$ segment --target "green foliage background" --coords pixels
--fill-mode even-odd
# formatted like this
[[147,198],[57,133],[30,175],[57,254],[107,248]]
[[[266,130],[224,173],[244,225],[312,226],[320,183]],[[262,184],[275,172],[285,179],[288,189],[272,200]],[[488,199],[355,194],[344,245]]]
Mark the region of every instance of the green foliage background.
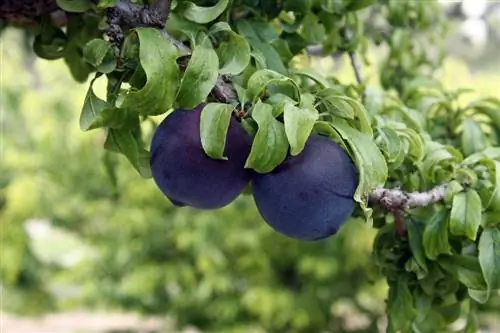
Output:
[[[373,271],[371,253],[375,232],[361,220],[351,219],[336,237],[316,243],[297,242],[279,235],[262,222],[250,196],[243,196],[230,206],[215,212],[203,212],[187,209],[174,209],[155,187],[152,180],[143,180],[125,158],[102,150],[104,134],[96,131],[82,132],[78,126],[80,110],[88,85],[73,82],[63,62],[34,61],[22,50],[18,32],[9,31],[2,37],[1,114],[2,130],[0,175],[1,263],[1,283],[4,293],[4,310],[29,315],[75,307],[117,308],[175,317],[180,325],[191,324],[210,332],[294,332],[347,331],[376,332],[385,311],[386,282]],[[499,76],[485,75],[470,77],[464,64],[451,59],[446,62],[443,82],[450,88],[472,86],[481,94],[488,96],[495,92]],[[57,228],[48,237],[30,238],[25,227],[28,219],[47,219]],[[482,307],[484,315],[481,319],[485,324],[488,313],[497,313],[500,303],[498,296]],[[344,82],[354,81],[350,67],[344,67],[337,77]],[[329,60],[319,60],[313,66],[325,70],[333,70]],[[119,165],[115,175],[103,162]],[[371,76],[377,73],[377,67],[366,69]],[[97,84],[96,92],[103,95],[104,87]],[[33,64],[32,72],[26,71],[27,64]],[[74,287],[75,293],[65,291]]]

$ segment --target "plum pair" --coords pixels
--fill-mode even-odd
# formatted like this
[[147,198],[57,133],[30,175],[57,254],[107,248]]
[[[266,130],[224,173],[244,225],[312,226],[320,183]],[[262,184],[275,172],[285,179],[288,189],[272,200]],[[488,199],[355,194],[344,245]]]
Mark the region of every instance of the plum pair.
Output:
[[151,144],[150,164],[154,181],[163,194],[176,206],[189,206],[200,209],[216,209],[224,207],[236,199],[251,181],[254,200],[261,216],[275,230],[289,237],[304,240],[319,240],[335,234],[351,215],[355,206],[353,197],[358,181],[356,169],[351,159],[340,146],[328,138],[314,134],[310,136],[302,152],[296,156],[288,155],[284,162],[271,172],[263,174],[244,167],[252,146],[252,139],[236,119],[232,118],[228,129],[224,154],[228,160],[217,160],[206,155],[201,144],[200,131],[200,116],[204,106],[203,104],[192,110],[177,109],[165,118],[157,128]]

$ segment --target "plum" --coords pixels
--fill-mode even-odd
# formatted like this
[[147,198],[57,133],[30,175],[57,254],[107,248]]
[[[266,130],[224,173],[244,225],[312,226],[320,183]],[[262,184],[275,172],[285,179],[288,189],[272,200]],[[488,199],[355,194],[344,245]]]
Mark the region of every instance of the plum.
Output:
[[288,155],[284,162],[272,171],[268,173],[255,173],[252,178],[252,183],[254,200],[259,211],[265,222],[278,232],[295,239],[311,241],[320,240],[335,234],[353,213],[355,206],[353,196],[358,184],[358,176],[354,163],[347,153],[336,143],[328,138],[320,135],[312,134],[306,143],[304,150],[299,154],[295,156]]
[[205,104],[200,104],[194,110],[176,109],[163,120],[155,131],[150,148],[150,163],[152,176],[157,186],[162,192],[177,207],[188,206],[200,209],[217,209],[225,206],[232,202],[243,190],[250,181],[251,170],[243,168],[251,148],[252,139],[234,118],[231,119],[227,134],[224,155],[229,159],[225,160],[212,159],[204,151],[201,143],[200,132],[200,116]]

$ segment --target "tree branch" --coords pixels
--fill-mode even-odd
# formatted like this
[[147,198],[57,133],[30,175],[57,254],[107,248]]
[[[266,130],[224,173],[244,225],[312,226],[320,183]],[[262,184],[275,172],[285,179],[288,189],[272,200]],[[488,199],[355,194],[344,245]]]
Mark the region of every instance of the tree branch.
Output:
[[24,23],[34,23],[36,18],[42,15],[52,12],[58,8],[56,0],[25,0],[21,1],[17,0],[2,0],[0,3],[0,19],[4,19],[11,22]]
[[405,192],[399,189],[393,189],[377,188],[370,193],[368,200],[369,205],[378,205],[389,211],[404,210],[409,208],[424,207],[442,201],[445,195],[446,184],[436,187],[426,192]]
[[108,27],[106,33],[112,42],[119,45],[123,42],[124,38],[123,27],[153,27],[161,29],[165,28],[165,22],[167,18],[165,15],[168,11],[161,8],[151,7],[133,3],[127,0],[123,1],[118,1],[114,7],[107,8],[106,12]]
[[154,10],[162,14],[165,18],[165,19],[168,18],[170,12],[171,6],[171,0],[157,0],[154,4],[153,6]]
[[423,207],[440,202],[444,199],[446,189],[446,185],[440,185],[426,192],[405,192],[399,189],[391,189],[377,188],[370,193],[368,200],[368,204],[372,206],[377,205],[381,207],[394,216],[394,222],[397,235],[401,237],[405,234],[404,213],[407,208]]

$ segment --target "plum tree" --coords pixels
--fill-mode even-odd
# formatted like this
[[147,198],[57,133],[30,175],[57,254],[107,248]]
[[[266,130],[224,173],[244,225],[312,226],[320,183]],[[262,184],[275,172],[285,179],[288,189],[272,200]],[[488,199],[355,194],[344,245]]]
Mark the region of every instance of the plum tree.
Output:
[[305,240],[319,240],[330,236],[337,232],[353,212],[355,205],[353,196],[358,184],[358,177],[354,163],[348,155],[338,144],[326,137],[314,134],[309,137],[304,149],[301,153],[295,156],[288,155],[285,161],[270,173],[255,173],[253,180],[253,191],[254,199],[259,211],[266,222],[277,231],[290,237]]
[[[80,114],[80,129],[105,134],[103,162],[113,187],[113,200],[122,200],[118,164],[112,153],[122,154],[143,178],[153,177],[160,190],[176,205],[215,210],[230,203],[253,178],[253,198],[263,218],[277,231],[297,240],[318,240],[336,233],[355,209],[377,232],[370,261],[387,283],[387,332],[446,332],[455,330],[457,316],[467,324],[463,332],[477,332],[479,306],[500,294],[500,222],[500,99],[462,97],[469,89],[451,90],[440,82],[445,55],[442,41],[448,26],[437,1],[363,0],[264,0],[180,0],[3,0],[0,4],[0,33],[5,26],[22,28],[35,56],[47,60],[63,59],[75,81],[89,83]],[[99,250],[112,256],[93,271],[107,276],[92,277],[99,298],[106,297],[124,307],[140,307],[145,311],[177,316],[184,324],[197,324],[202,331],[344,332],[331,308],[341,305],[336,298],[350,296],[343,291],[366,290],[354,280],[368,274],[350,273],[343,263],[357,259],[349,248],[344,256],[335,249],[342,244],[345,234],[313,246],[289,239],[267,239],[242,210],[236,214],[249,224],[212,225],[187,221],[209,215],[183,211],[172,213],[187,217],[181,225],[169,225],[169,239],[157,230],[165,230],[164,200],[158,217],[135,185],[133,193],[144,216],[135,228],[123,228],[123,218],[103,223],[112,241],[104,241],[100,227],[94,238]],[[29,252],[28,242],[21,240],[8,255],[15,268],[1,281],[24,288],[26,280],[16,270],[32,271],[28,260],[20,260],[19,253]],[[312,53],[349,60],[354,76],[349,80],[329,66],[311,59]],[[73,231],[89,238],[89,228],[82,228],[79,214],[59,203],[51,213],[61,225],[60,205],[72,212]],[[91,224],[113,215],[128,216],[129,201],[112,201],[115,212],[89,219]],[[144,145],[157,116],[177,107],[157,129],[149,153]],[[102,95],[94,91],[94,82],[106,81]],[[23,105],[14,94],[1,103]],[[168,281],[161,277],[164,271],[180,274]],[[3,238],[14,239],[21,233],[18,228]],[[367,306],[349,301],[365,315]],[[122,264],[124,255],[138,264]],[[89,200],[101,199],[92,188]],[[70,190],[82,189],[68,181]],[[129,246],[141,240],[145,246]],[[376,324],[366,331],[379,331]]]
[[192,110],[177,109],[166,117],[157,128],[151,144],[150,164],[153,179],[159,188],[170,200],[175,206],[189,206],[201,209],[216,209],[228,205],[241,193],[250,180],[250,170],[243,168],[251,147],[251,138],[234,118],[231,118],[226,140],[225,153],[227,160],[213,159],[204,152],[201,141],[200,132],[200,116],[205,104],[201,104]]

